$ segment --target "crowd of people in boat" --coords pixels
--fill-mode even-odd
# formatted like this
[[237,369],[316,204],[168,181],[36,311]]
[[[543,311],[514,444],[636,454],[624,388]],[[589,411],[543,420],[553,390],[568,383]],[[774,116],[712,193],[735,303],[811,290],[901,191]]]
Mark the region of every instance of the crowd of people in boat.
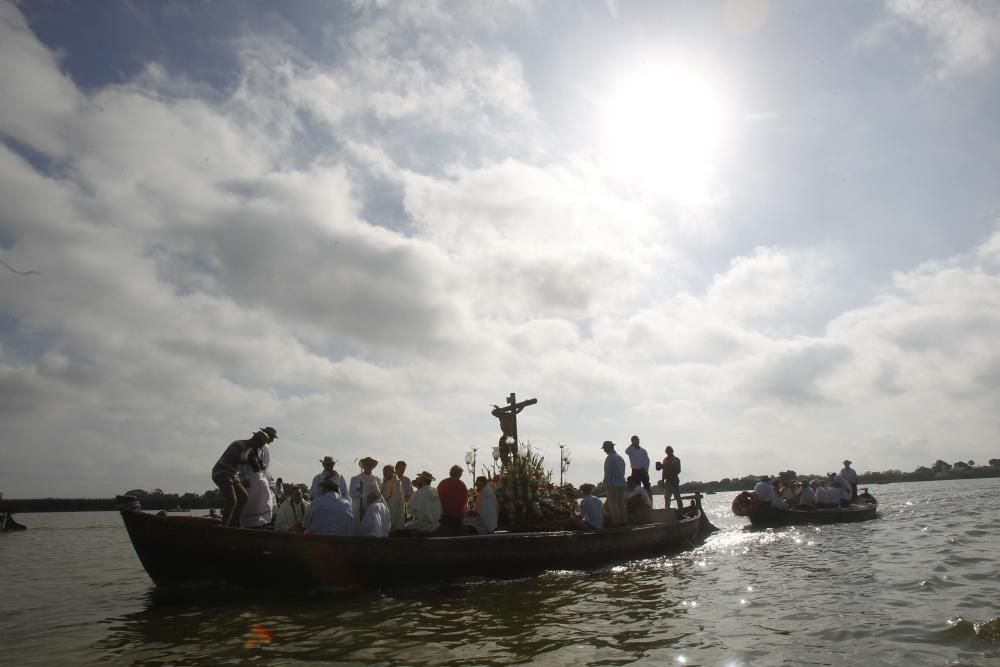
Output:
[[[462,480],[463,467],[452,465],[447,477],[434,486],[435,477],[425,470],[411,478],[406,475],[407,463],[401,460],[378,469],[378,461],[369,456],[358,460],[360,471],[348,480],[337,468],[337,461],[330,455],[320,460],[322,470],[307,484],[288,483],[270,476],[270,446],[278,437],[276,429],[269,426],[255,431],[249,439],[231,442],[212,469],[212,478],[218,487],[223,504],[221,522],[227,526],[334,535],[353,535],[379,537],[434,534],[438,535],[489,534],[497,530],[499,506],[495,489],[486,476],[477,477],[472,494]],[[606,453],[604,484],[605,502],[594,496],[595,484],[582,484],[579,490],[579,514],[571,519],[574,528],[591,529],[652,522],[652,493],[649,477],[650,458],[635,435],[626,451],[632,471],[626,478],[624,459],[615,452],[615,443],[606,440],[602,446]],[[680,511],[685,510],[679,492],[680,461],[670,447],[666,447],[666,459],[656,465],[669,498],[675,497]]]
[[825,479],[815,478],[808,480],[788,480],[777,477],[762,476],[754,488],[760,507],[775,509],[800,508],[830,509],[849,506],[856,501],[870,501],[871,497],[865,490],[859,495],[857,473],[851,466],[851,460],[845,460],[843,469],[838,473],[830,472]]

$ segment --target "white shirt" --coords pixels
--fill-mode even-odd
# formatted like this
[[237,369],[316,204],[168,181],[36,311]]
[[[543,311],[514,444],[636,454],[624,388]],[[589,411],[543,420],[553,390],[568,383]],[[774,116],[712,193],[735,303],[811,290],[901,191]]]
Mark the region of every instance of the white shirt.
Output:
[[[320,485],[326,478],[326,472],[325,470],[313,478],[310,490],[310,497],[314,500],[323,495]],[[332,471],[332,478],[336,480],[340,490],[340,494],[344,495],[348,493],[348,489],[345,478],[338,472],[335,470]]]
[[756,484],[754,491],[758,496],[760,502],[771,502],[773,498],[773,487],[769,481],[764,481],[762,480]]
[[313,500],[306,514],[304,524],[307,533],[315,534],[348,536],[352,534],[353,526],[353,515],[350,503],[344,499],[336,492],[330,491]]
[[421,532],[432,532],[438,529],[442,511],[442,507],[436,488],[426,485],[415,491],[408,504],[408,512],[413,515],[414,519],[405,525]]
[[474,516],[468,516],[463,519],[463,525],[471,527],[479,534],[489,534],[495,532],[498,524],[499,507],[495,492],[492,486],[488,484],[477,493],[476,502],[474,509],[478,514]]
[[844,479],[851,484],[857,484],[858,479],[856,471],[846,466],[840,471],[840,476]]
[[816,502],[815,493],[811,486],[808,485],[803,487],[799,497],[799,504],[803,506],[814,506]]
[[604,513],[603,509],[603,505],[599,498],[591,495],[589,496],[583,496],[580,501],[580,509],[582,518],[590,528],[597,529],[603,528]]
[[368,506],[366,510],[360,526],[360,536],[383,537],[388,537],[391,529],[391,520],[388,508],[383,501],[378,501]]
[[630,461],[630,465],[632,469],[641,470],[643,469],[648,470],[650,464],[650,460],[647,451],[640,446],[634,446],[630,445],[625,451]]
[[291,529],[292,525],[296,522],[304,522],[305,514],[310,506],[309,502],[304,500],[300,503],[294,505],[291,497],[288,497],[279,507],[275,521],[275,530],[285,532]]
[[624,459],[614,451],[610,451],[607,455],[604,466],[604,484],[605,488],[611,487],[624,489],[626,485]]

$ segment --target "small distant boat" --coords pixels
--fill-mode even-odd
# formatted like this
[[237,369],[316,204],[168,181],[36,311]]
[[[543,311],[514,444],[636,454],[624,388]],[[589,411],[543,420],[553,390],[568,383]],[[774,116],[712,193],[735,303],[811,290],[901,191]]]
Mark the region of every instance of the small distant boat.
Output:
[[866,491],[857,501],[846,507],[832,508],[810,508],[790,507],[778,509],[760,503],[756,493],[749,491],[744,491],[734,498],[732,510],[735,515],[748,517],[753,527],[777,527],[791,525],[828,524],[867,521],[877,517],[877,500]]
[[0,532],[8,532],[23,531],[27,529],[26,526],[17,522],[9,512],[2,512],[0,515]]
[[693,495],[694,502],[679,519],[672,509],[653,510],[653,523],[600,530],[568,530],[480,535],[375,538],[354,536],[330,536],[223,527],[220,520],[202,517],[157,515],[144,512],[134,497],[118,496],[123,522],[142,565],[157,586],[213,585],[290,590],[329,586],[354,589],[376,588],[390,584],[423,585],[462,576],[498,577],[565,569],[585,569],[687,549],[714,529],[701,510],[700,494]]
[[186,512],[190,511],[179,506],[175,507],[166,509],[165,511],[169,513],[177,513]]

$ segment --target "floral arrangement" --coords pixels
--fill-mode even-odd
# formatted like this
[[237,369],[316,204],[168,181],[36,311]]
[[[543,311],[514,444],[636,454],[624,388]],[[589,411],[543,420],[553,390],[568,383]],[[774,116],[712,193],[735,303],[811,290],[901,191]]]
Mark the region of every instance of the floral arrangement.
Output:
[[551,482],[551,473],[543,468],[544,458],[526,443],[520,454],[512,457],[509,465],[501,463],[498,471],[494,465],[490,476],[497,496],[499,507],[499,524],[508,530],[519,532],[546,530],[561,530],[567,528],[567,522],[576,512],[575,494],[571,489],[561,488]]

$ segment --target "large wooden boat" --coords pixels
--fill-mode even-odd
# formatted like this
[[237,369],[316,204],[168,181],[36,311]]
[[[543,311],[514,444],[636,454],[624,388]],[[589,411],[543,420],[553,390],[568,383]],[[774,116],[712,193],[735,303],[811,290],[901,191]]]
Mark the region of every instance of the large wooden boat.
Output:
[[701,510],[700,496],[695,496],[693,506],[678,520],[672,510],[655,510],[654,523],[609,529],[434,537],[397,537],[383,538],[323,536],[225,527],[217,520],[203,517],[163,516],[143,512],[133,497],[119,497],[122,518],[141,563],[157,586],[216,585],[256,588],[303,589],[327,586],[342,588],[373,588],[395,584],[422,585],[454,577],[483,576],[494,577],[536,573],[547,570],[580,569],[654,556],[691,547],[713,528]]
[[733,500],[733,513],[739,516],[746,516],[754,527],[775,527],[791,525],[826,524],[866,521],[877,517],[877,500],[869,495],[846,507],[824,509],[792,507],[777,509],[754,502],[756,494],[744,491]]

